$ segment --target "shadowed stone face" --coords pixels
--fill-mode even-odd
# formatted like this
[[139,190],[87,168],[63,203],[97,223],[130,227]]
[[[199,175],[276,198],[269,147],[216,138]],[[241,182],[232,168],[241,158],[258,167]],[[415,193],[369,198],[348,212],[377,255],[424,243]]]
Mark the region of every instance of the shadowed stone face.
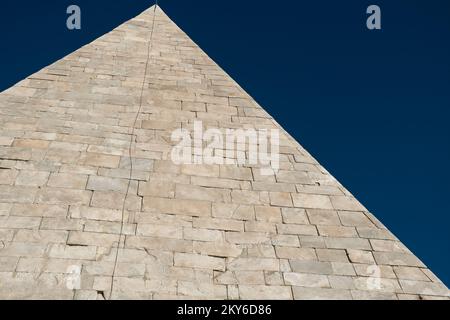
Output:
[[[27,78],[0,94],[0,299],[173,299],[177,298],[218,299],[422,299],[449,298],[449,291],[437,278],[295,141],[283,131],[273,119],[168,18],[160,8],[151,8],[109,33]],[[227,157],[225,164],[177,164],[170,158],[175,142],[170,138],[175,129],[192,130],[200,122],[203,130],[280,130],[279,170],[268,175],[261,172],[261,164],[237,163],[236,153],[224,146],[214,149]],[[202,141],[193,136],[192,158],[205,148]]]

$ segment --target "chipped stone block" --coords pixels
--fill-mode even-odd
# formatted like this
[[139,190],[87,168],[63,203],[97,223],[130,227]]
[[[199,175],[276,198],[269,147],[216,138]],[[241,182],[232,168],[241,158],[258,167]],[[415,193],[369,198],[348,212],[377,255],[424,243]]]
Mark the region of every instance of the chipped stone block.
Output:
[[179,253],[176,252],[174,256],[174,265],[182,267],[189,267],[205,269],[209,269],[221,271],[225,271],[225,259],[195,254]]
[[239,246],[231,244],[224,242],[222,243],[212,242],[194,241],[193,246],[193,252],[198,254],[205,255],[221,257],[237,257],[241,255],[243,250]]
[[48,255],[52,258],[65,259],[72,259],[91,260],[95,260],[96,254],[96,247],[92,246],[71,246],[63,244],[54,244],[49,247]]
[[143,206],[144,210],[156,210],[157,212],[166,213],[185,215],[201,217],[207,217],[211,215],[211,203],[206,201],[191,200],[171,199],[160,198],[152,197],[144,197],[144,204]]
[[255,215],[254,208],[253,206],[233,204],[220,203],[214,202],[212,205],[212,216],[218,218],[222,218],[240,220],[255,220]]
[[333,208],[329,197],[324,195],[301,194],[292,194],[292,198],[294,206],[295,207],[299,208],[314,209],[321,209],[332,210]]
[[356,263],[371,264],[375,264],[375,260],[374,259],[371,251],[356,250],[352,249],[347,249],[348,256],[351,262]]
[[114,243],[118,243],[119,239],[119,235],[109,234],[103,234],[91,232],[87,232],[71,231],[67,240],[67,244],[72,245],[79,245],[83,246],[92,245],[108,247],[112,246]]

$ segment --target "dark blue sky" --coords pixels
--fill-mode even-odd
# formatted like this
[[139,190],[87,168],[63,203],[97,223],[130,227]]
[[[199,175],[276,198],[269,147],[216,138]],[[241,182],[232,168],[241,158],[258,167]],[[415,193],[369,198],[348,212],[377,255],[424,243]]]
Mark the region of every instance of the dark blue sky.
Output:
[[[339,180],[446,283],[450,285],[450,168],[450,2],[446,0],[382,0],[273,1],[214,1],[208,0],[168,1],[160,0],[161,8],[242,86]],[[0,86],[2,90],[107,32],[151,5],[154,1],[126,0],[54,0],[34,1],[2,0],[0,4],[1,60]],[[82,8],[82,31],[68,31],[65,26],[66,7],[76,3]],[[382,31],[370,31],[365,28],[366,9],[369,4],[378,4],[382,11]]]

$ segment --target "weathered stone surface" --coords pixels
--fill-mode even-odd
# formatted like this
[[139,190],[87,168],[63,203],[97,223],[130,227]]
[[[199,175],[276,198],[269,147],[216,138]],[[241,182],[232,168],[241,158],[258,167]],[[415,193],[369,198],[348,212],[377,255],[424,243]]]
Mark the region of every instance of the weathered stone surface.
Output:
[[340,226],[340,221],[338,216],[336,212],[331,210],[326,210],[308,209],[306,211],[308,215],[309,220],[312,224],[330,226]]
[[37,189],[29,187],[15,187],[0,185],[0,202],[7,203],[32,203],[36,194]]
[[286,224],[277,224],[277,230],[279,234],[296,235],[317,235],[317,230],[315,226],[311,225]]
[[18,171],[13,169],[0,169],[0,184],[5,185],[10,185],[14,184],[15,181],[18,174]]
[[301,300],[352,300],[351,294],[349,290],[336,289],[324,288],[313,288],[293,287],[294,299]]
[[119,166],[120,158],[119,156],[111,155],[96,153],[89,153],[89,152],[85,155],[83,163],[86,165],[91,166],[110,168],[116,168]]
[[71,217],[77,219],[83,219],[96,220],[109,221],[118,222],[122,221],[122,210],[117,210],[105,208],[97,208],[85,206],[71,206],[69,212]]
[[282,222],[281,210],[279,208],[267,206],[257,206],[255,207],[256,219],[258,220],[268,222],[277,223]]
[[294,286],[305,287],[316,287],[325,288],[330,286],[327,275],[308,274],[294,273],[284,273],[284,279],[286,284]]
[[31,230],[21,229],[16,234],[13,240],[19,242],[40,243],[66,243],[68,235],[68,231],[56,230]]
[[42,186],[46,184],[50,174],[49,172],[31,171],[26,171],[24,170],[19,173],[15,183],[18,186],[23,186],[38,187]]
[[296,260],[290,260],[290,264],[293,271],[299,273],[321,274],[324,275],[332,274],[333,272],[331,263],[327,262],[310,261]]
[[[176,226],[161,225],[149,224],[144,224],[140,223],[142,224],[138,224],[136,234],[138,235],[158,237],[166,238],[181,239],[183,238],[183,228]],[[191,240],[193,239],[188,239]]]
[[296,224],[308,224],[309,222],[308,218],[304,209],[292,208],[282,208],[282,212],[283,222],[287,224],[291,223]]
[[346,251],[345,250],[335,249],[316,249],[317,256],[319,261],[332,262],[349,262]]
[[287,259],[308,260],[317,260],[317,257],[314,249],[306,248],[297,248],[280,246],[276,246],[275,249],[277,257],[281,259]]
[[245,285],[239,285],[239,294],[241,299],[246,300],[288,300],[292,299],[292,295],[291,290],[289,286],[274,286],[252,285],[251,286]]
[[[151,8],[125,24],[20,82],[0,95],[0,299],[331,299],[448,299],[448,290],[431,271],[427,268],[313,158],[284,131],[280,130],[280,170],[266,176],[261,164],[240,163],[235,148],[257,146],[251,139],[214,149],[214,155],[224,155],[225,164],[207,164],[201,155],[206,144],[192,133],[194,164],[172,162],[172,150],[176,142],[170,138],[175,129],[193,130],[195,121],[202,121],[203,130],[252,129],[281,129],[278,124],[171,21],[160,8]],[[81,287],[74,290],[67,289],[65,280],[77,270],[81,270]],[[380,280],[380,289],[372,290],[373,280]],[[252,157],[247,150],[241,154],[248,160]]]
[[230,219],[241,220],[255,220],[255,212],[253,206],[245,205],[234,204],[218,203],[216,202],[212,204],[212,213],[213,217]]
[[346,226],[355,227],[372,227],[374,226],[372,222],[361,212],[339,212],[339,217],[342,224],[342,225]]
[[68,205],[56,205],[34,204],[14,204],[11,209],[11,215],[17,216],[38,217],[58,217],[63,218],[67,216],[68,209]]
[[371,251],[356,250],[352,249],[347,249],[348,256],[350,261],[354,263],[374,264],[375,262]]
[[72,245],[77,245],[84,246],[93,245],[103,247],[111,247],[115,243],[119,242],[119,237],[118,235],[99,233],[91,232],[87,232],[71,231],[67,240],[67,244]]
[[413,255],[408,253],[394,252],[375,252],[373,253],[376,263],[384,265],[410,266],[417,267],[424,267],[423,263],[417,258]]
[[398,293],[402,292],[400,285],[396,279],[388,279],[376,277],[369,278],[359,278],[354,280],[354,284],[356,289],[364,291],[370,291],[389,292]]
[[357,238],[358,236],[356,231],[354,227],[347,227],[331,225],[318,225],[317,228],[320,236],[327,237],[348,238]]
[[223,271],[225,270],[225,260],[221,258],[212,257],[208,256],[194,254],[180,253],[175,253],[174,258],[174,265],[182,267],[190,267],[204,269],[209,269]]
[[15,257],[0,257],[0,272],[13,272],[16,268],[16,266],[19,260],[19,258]]
[[328,196],[321,195],[303,194],[292,194],[292,196],[293,202],[295,207],[299,208],[322,209],[333,209],[330,199]]
[[272,271],[279,271],[280,267],[279,266],[279,262],[277,259],[257,258],[238,258],[231,261],[227,264],[227,270],[254,271],[261,270]]
[[0,217],[0,224],[2,228],[13,229],[38,229],[41,222],[41,218],[37,217],[21,217],[10,216],[6,217]]
[[244,231],[244,224],[242,221],[238,221],[230,219],[203,218],[194,218],[193,221],[193,226],[197,228],[211,229],[215,230],[236,231],[241,232],[239,231]]
[[288,207],[292,207],[293,205],[292,201],[291,194],[286,192],[270,192],[270,204],[273,206]]
[[369,243],[366,239],[350,238],[334,238],[328,237],[330,238],[325,238],[325,242],[327,247],[329,248],[336,249],[354,249],[367,250],[371,250],[371,247]]
[[163,198],[148,197],[144,197],[144,204],[143,209],[148,211],[156,210],[157,212],[175,214],[186,215],[200,217],[211,216],[211,203],[206,201],[192,200],[169,199]]
[[266,243],[270,242],[270,238],[269,237],[266,233],[250,232],[227,232],[226,235],[226,240],[231,243],[236,244],[255,244]]
[[43,189],[40,189],[36,197],[36,202],[39,204],[44,204],[67,205],[88,205],[90,201],[92,193],[91,191],[81,190],[66,189],[54,188],[47,188]]
[[420,294],[434,296],[445,296],[449,297],[450,296],[447,288],[442,284],[437,283],[427,282],[408,280],[400,280],[400,283],[405,293],[414,294]]
[[367,211],[355,198],[346,196],[330,196],[331,202],[333,206],[336,210],[355,211]]
[[394,271],[396,275],[399,279],[406,280],[425,281],[429,281],[429,279],[426,275],[422,270],[422,269],[414,267],[394,267]]
[[86,188],[87,190],[106,191],[111,191],[123,193],[126,193],[129,181],[125,179],[119,179],[106,177],[94,176],[90,176]]
[[199,254],[220,257],[237,257],[242,254],[242,250],[239,246],[231,244],[226,243],[210,242],[195,241],[193,245],[193,251]]
[[87,179],[88,179],[87,175],[75,174],[60,173],[58,174],[53,174],[51,175],[47,185],[50,187],[61,188],[77,189],[84,190],[86,187]]

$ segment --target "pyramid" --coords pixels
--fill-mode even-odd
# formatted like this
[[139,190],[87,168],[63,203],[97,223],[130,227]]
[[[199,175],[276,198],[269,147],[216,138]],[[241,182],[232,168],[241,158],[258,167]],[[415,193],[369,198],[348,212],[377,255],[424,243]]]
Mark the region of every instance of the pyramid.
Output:
[[[449,291],[442,282],[285,131],[264,110],[157,7],[152,7],[107,34],[0,93],[0,299],[356,299],[449,299]],[[270,149],[277,154],[264,163],[251,161],[252,147],[260,148],[264,143],[250,138],[240,143],[213,148],[213,153],[224,163],[209,161],[205,155],[204,135],[195,133],[199,129],[203,132],[235,132],[239,130],[259,135],[272,132]],[[187,148],[191,162],[174,160],[174,150],[181,145],[176,134],[191,136],[193,148]]]

